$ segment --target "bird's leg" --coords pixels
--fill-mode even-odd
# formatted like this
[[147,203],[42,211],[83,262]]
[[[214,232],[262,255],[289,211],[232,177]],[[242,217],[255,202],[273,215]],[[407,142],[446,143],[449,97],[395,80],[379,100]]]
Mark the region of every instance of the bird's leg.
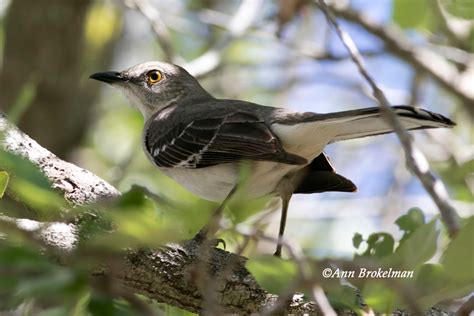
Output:
[[282,197],[282,203],[281,216],[279,229],[278,238],[276,249],[274,256],[281,257],[282,245],[283,238],[286,224],[288,207],[289,205],[290,197]]
[[[219,228],[219,222],[222,215],[222,212],[237,190],[237,185],[235,185],[218,207],[214,211],[208,223],[197,233],[193,239],[198,242],[201,243],[209,238],[209,236],[213,236]],[[213,242],[213,246],[216,246],[222,243],[225,249],[226,245],[224,239],[214,239]]]
[[282,200],[281,217],[280,222],[278,237],[276,249],[274,256],[281,257],[282,245],[283,238],[286,225],[287,215],[290,200],[294,190],[292,183],[290,179],[285,178],[280,181],[278,187],[278,191],[280,196]]

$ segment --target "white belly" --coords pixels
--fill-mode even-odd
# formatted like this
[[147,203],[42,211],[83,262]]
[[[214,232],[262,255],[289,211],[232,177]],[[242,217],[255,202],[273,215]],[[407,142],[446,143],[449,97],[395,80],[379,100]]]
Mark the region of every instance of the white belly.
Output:
[[[235,163],[229,163],[210,167],[196,169],[182,168],[160,168],[164,174],[172,178],[184,187],[193,193],[205,199],[213,201],[220,201],[224,200],[237,183],[239,176],[239,171],[240,165]],[[291,171],[301,168],[301,166],[290,165],[272,162],[252,162],[250,175],[248,180],[246,186],[242,189],[246,191],[246,196],[251,199],[267,195],[273,193],[276,186],[281,179]]]

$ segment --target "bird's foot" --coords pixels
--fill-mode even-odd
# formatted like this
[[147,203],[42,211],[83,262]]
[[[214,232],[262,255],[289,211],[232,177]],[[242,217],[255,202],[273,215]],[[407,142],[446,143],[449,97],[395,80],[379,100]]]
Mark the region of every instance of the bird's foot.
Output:
[[218,247],[221,243],[224,250],[226,249],[226,243],[224,239],[218,238],[208,238],[206,229],[202,229],[191,239],[201,245],[204,244],[208,245],[210,247]]
[[276,248],[276,250],[274,254],[272,255],[279,258],[281,258],[282,249],[282,245],[280,244],[278,244]]

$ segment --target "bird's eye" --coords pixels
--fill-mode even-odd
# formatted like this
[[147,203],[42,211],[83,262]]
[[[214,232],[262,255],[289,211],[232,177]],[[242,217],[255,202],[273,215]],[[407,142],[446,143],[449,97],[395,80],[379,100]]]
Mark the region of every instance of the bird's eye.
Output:
[[157,70],[153,70],[151,71],[149,71],[146,75],[148,84],[155,84],[161,80],[162,78],[162,74]]

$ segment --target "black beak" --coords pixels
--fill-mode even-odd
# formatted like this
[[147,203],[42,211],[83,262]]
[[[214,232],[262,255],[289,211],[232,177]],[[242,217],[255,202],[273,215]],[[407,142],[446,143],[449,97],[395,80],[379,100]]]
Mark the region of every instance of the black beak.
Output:
[[127,81],[127,79],[123,77],[121,73],[117,72],[98,72],[100,73],[95,73],[91,75],[90,74],[90,78],[101,81],[106,83],[113,84],[115,83]]

